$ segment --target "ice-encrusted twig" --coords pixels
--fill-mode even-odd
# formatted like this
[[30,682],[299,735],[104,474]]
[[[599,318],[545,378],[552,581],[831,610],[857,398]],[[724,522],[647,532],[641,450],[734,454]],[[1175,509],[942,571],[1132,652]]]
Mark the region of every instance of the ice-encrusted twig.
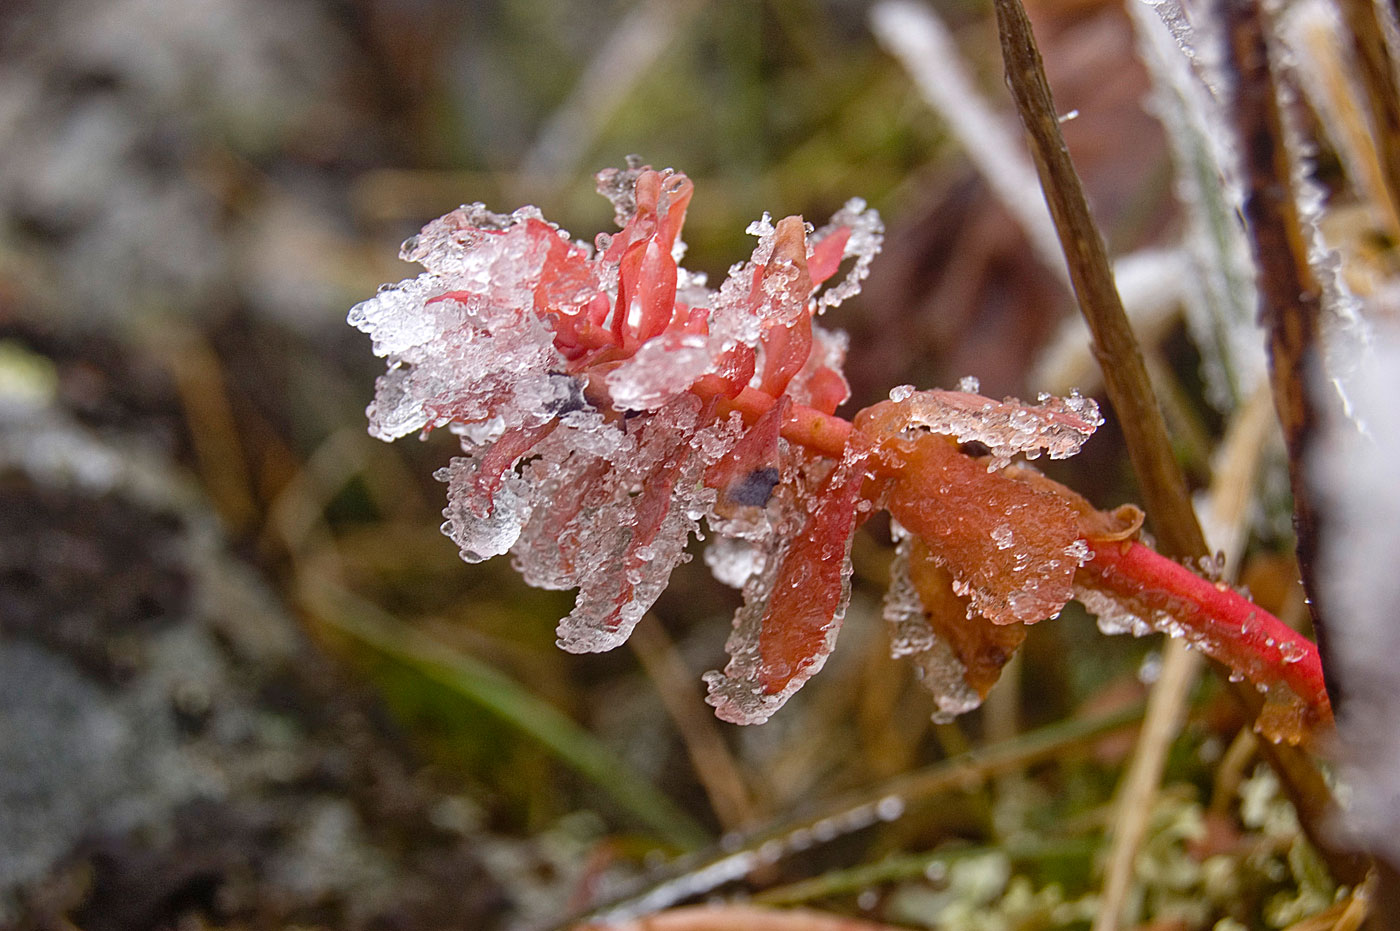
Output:
[[1140,705],[1093,718],[1073,717],[985,748],[974,750],[883,782],[868,789],[839,798],[797,818],[747,836],[733,835],[721,842],[721,849],[680,859],[631,894],[597,906],[588,918],[602,922],[629,920],[707,894],[728,883],[741,879],[757,868],[902,815],[907,806],[951,792],[964,791],[992,777],[1043,761],[1060,758],[1072,748],[1087,746],[1105,736],[1136,725],[1145,711]]
[[[1247,193],[1243,209],[1259,274],[1259,316],[1266,330],[1275,405],[1289,452],[1299,565],[1322,656],[1327,654],[1326,612],[1321,602],[1314,568],[1320,516],[1301,470],[1329,401],[1314,388],[1322,373],[1321,332],[1323,289],[1310,262],[1308,238],[1294,188],[1295,160],[1286,143],[1284,118],[1271,62],[1269,30],[1271,25],[1257,0],[1229,0],[1223,5],[1227,35],[1224,60],[1235,78],[1229,113],[1242,146],[1241,156]],[[1334,691],[1342,684],[1334,679],[1330,684]]]

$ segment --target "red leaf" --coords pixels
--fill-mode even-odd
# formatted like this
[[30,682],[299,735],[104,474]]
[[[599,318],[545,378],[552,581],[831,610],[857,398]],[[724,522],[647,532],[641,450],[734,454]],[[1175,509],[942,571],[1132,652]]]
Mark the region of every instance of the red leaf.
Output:
[[822,283],[834,275],[838,269],[852,231],[846,227],[840,227],[815,244],[808,262],[810,274],[814,286]]
[[844,606],[849,593],[849,549],[857,523],[860,492],[865,475],[864,470],[844,460],[827,478],[818,495],[817,506],[784,555],[762,622],[759,639],[761,663],[758,673],[764,692],[771,695],[782,692],[790,683],[804,681],[819,669],[832,649],[844,616]]
[[895,456],[900,466],[896,480],[891,485],[887,507],[892,515],[927,546],[931,555],[968,589],[977,611],[996,624],[1031,623],[1057,615],[1073,594],[1073,579],[1079,561],[1071,555],[1080,536],[1075,511],[1057,495],[1011,479],[998,472],[988,472],[985,463],[962,454],[948,437],[925,433],[911,440],[886,441],[886,457]]

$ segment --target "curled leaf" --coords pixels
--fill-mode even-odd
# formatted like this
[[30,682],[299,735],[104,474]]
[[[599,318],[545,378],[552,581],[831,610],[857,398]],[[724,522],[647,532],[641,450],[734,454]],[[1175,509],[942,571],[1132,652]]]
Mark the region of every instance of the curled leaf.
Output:
[[953,577],[933,559],[927,548],[896,522],[893,527],[897,545],[891,584],[885,598],[884,615],[892,627],[891,651],[896,657],[907,656],[914,663],[920,683],[933,694],[937,709],[934,718],[942,723],[979,706],[1009,660],[1025,639],[1024,625],[995,625],[970,610],[969,600],[953,591]]
[[982,461],[963,455],[947,437],[928,433],[899,443],[894,454],[901,466],[889,488],[886,505],[892,516],[926,546],[932,559],[951,573],[957,593],[968,597],[974,610],[995,624],[1031,623],[1057,615],[1073,594],[1073,578],[1084,552],[1074,509],[1055,494],[986,470]]

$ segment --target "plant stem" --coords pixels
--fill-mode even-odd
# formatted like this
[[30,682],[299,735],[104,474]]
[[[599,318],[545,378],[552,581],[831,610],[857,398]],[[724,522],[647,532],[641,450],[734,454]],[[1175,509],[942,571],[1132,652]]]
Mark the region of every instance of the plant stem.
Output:
[[1206,580],[1184,566],[1136,542],[1128,543],[1088,541],[1094,555],[1085,568],[1097,579],[1107,579],[1106,587],[1168,609],[1185,630],[1184,635],[1207,653],[1265,685],[1272,677],[1291,688],[1311,709],[1330,709],[1320,660],[1314,645],[1273,615],[1248,600],[1229,587]]
[[1165,421],[1153,391],[1140,348],[1126,316],[1100,232],[1091,215],[1083,188],[1069,155],[1029,20],[1019,0],[998,0],[995,4],[1008,83],[1029,138],[1047,203],[1056,224],[1078,302],[1093,337],[1093,351],[1103,373],[1104,383],[1140,484],[1149,520],[1167,552],[1181,558],[1196,558],[1209,552],[1194,513],[1186,481],[1173,455]]
[[[781,435],[788,440],[827,457],[840,459],[853,427],[851,422],[836,416],[826,414],[809,407],[793,403],[786,420],[781,429]],[[773,397],[752,387],[745,387],[735,399],[720,403],[720,414],[725,415],[732,411],[739,411],[750,423],[777,403]]]

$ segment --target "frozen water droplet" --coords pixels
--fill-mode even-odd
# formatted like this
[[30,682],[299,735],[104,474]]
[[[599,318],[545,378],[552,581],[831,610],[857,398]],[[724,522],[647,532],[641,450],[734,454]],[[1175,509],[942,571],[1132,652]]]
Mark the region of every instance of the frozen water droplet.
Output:
[[1159,651],[1153,650],[1145,655],[1139,667],[1137,676],[1140,682],[1146,685],[1153,685],[1160,676],[1162,668],[1162,657]]
[[905,384],[892,388],[889,393],[890,400],[898,403],[906,400],[912,396],[915,390],[912,385]]
[[1000,523],[991,531],[991,538],[998,550],[1005,550],[1010,548],[1014,542],[1014,532],[1011,526],[1006,523]]
[[906,807],[905,801],[900,796],[890,795],[882,798],[876,803],[876,815],[882,821],[888,822],[896,820],[902,816]]
[[965,393],[974,394],[980,393],[980,381],[977,377],[968,375],[960,378],[957,384],[957,390]]

